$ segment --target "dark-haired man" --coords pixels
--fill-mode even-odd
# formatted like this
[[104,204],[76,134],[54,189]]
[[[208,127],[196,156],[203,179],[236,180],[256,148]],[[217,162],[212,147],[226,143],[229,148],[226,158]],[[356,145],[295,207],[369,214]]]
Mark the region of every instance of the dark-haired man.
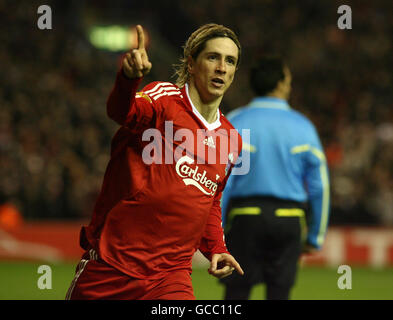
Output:
[[329,208],[329,182],[327,165],[323,150],[315,127],[305,116],[290,108],[288,101],[291,90],[291,72],[279,57],[265,57],[260,59],[251,72],[251,85],[257,96],[249,105],[233,111],[227,117],[239,132],[244,129],[250,129],[250,144],[243,144],[242,153],[250,153],[250,170],[248,174],[230,177],[222,199],[222,210],[224,215],[227,246],[242,265],[246,275],[242,278],[235,276],[221,281],[226,285],[225,299],[248,299],[252,285],[262,282],[266,283],[266,299],[289,299],[291,289],[295,281],[298,260],[302,251],[307,252],[320,249],[323,243],[328,224]]

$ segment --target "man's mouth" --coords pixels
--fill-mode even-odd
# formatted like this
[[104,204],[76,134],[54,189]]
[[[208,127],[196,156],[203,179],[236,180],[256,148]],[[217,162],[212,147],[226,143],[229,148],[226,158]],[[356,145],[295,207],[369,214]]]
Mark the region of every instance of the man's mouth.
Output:
[[220,78],[214,78],[213,77],[212,82],[216,87],[221,87],[223,86],[225,82]]

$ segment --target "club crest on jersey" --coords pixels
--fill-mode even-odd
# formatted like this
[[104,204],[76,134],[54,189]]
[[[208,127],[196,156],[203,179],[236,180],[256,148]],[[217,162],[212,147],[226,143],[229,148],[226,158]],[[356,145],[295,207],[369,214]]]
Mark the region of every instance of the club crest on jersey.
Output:
[[[195,186],[197,188],[205,194],[210,196],[214,195],[218,187],[217,183],[207,178],[207,173],[204,169],[203,172],[199,172],[199,167],[196,165],[194,169],[188,166],[194,162],[194,160],[187,156],[183,156],[177,161],[176,166],[176,172],[183,180],[186,186],[191,185]],[[220,178],[217,174],[216,177]]]
[[136,98],[143,98],[147,100],[148,102],[152,103],[152,101],[150,97],[142,91],[141,92],[137,92],[136,94]]

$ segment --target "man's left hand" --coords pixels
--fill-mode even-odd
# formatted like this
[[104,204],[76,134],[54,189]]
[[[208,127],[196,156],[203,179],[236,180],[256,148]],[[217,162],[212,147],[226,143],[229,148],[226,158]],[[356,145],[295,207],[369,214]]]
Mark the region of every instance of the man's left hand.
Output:
[[239,264],[232,255],[225,253],[221,253],[223,254],[213,254],[211,262],[210,267],[208,270],[209,273],[214,276],[220,279],[225,277],[231,275],[234,270],[236,270],[240,275],[244,275],[244,272]]

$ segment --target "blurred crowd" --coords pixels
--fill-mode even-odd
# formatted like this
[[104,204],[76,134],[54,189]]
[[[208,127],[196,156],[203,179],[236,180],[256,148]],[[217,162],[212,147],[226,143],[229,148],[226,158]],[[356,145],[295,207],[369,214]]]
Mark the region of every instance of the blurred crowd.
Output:
[[89,216],[99,191],[110,152],[110,141],[118,126],[106,116],[105,104],[118,70],[122,52],[110,52],[96,49],[89,43],[85,28],[93,24],[143,24],[149,34],[149,55],[153,65],[152,73],[145,79],[145,83],[155,80],[174,81],[172,65],[180,58],[181,47],[191,32],[203,23],[216,22],[232,28],[239,36],[243,49],[241,64],[234,83],[223,101],[222,109],[224,113],[248,103],[253,96],[248,81],[248,71],[255,57],[261,54],[280,54],[285,58],[293,73],[293,91],[290,101],[291,106],[307,115],[317,127],[329,162],[331,185],[331,223],[358,225],[393,225],[393,56],[392,52],[393,26],[393,3],[389,1],[366,2],[362,1],[346,2],[352,9],[352,30],[340,30],[337,26],[337,8],[342,4],[337,1],[275,1],[201,0],[196,6],[192,1],[152,2],[137,3],[133,1],[46,1],[53,9],[53,30],[39,30],[36,25],[39,2],[20,3],[0,0],[0,59],[1,63],[0,82],[0,202],[10,202],[16,205],[25,219],[75,219]]

